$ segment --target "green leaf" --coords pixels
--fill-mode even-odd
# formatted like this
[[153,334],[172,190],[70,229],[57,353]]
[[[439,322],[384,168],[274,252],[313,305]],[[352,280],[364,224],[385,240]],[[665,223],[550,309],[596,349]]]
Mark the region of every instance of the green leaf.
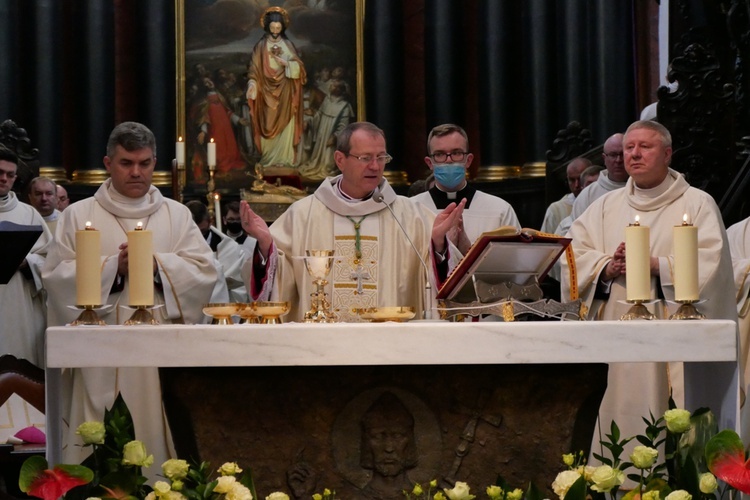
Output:
[[19,476],[19,487],[21,491],[25,493],[28,492],[33,481],[43,473],[47,469],[48,465],[46,459],[41,456],[33,456],[25,460],[21,468]]
[[546,497],[545,493],[544,493],[532,483],[530,483],[525,496],[525,500],[544,500]]
[[565,496],[563,500],[586,500],[586,496],[587,484],[585,479],[581,475],[571,486]]

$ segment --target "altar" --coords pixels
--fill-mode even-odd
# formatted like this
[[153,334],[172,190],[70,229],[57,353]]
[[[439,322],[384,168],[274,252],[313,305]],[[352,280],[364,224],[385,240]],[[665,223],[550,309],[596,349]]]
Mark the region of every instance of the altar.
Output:
[[[685,361],[686,409],[710,407],[717,417],[719,427],[739,430],[739,371],[735,322],[715,319],[707,321],[452,323],[411,321],[409,323],[54,327],[47,330],[47,426],[49,463],[59,463],[61,450],[61,411],[59,393],[61,368],[119,366],[169,368],[162,373],[167,413],[177,408],[180,418],[171,421],[173,434],[184,434],[173,422],[187,422],[193,443],[177,445],[182,458],[199,456],[214,462],[216,442],[225,451],[237,440],[237,450],[267,488],[287,489],[283,482],[309,465],[321,463],[336,471],[318,470],[318,487],[340,487],[332,482],[337,478],[363,492],[373,474],[360,465],[364,444],[358,436],[373,408],[390,408],[384,412],[392,422],[406,414],[414,424],[413,443],[420,450],[443,441],[444,455],[422,457],[410,472],[421,474],[413,480],[426,481],[435,473],[445,479],[469,480],[476,488],[485,488],[486,477],[472,476],[472,464],[493,457],[496,474],[514,460],[527,460],[527,467],[543,468],[553,477],[563,464],[542,463],[537,456],[539,447],[554,448],[555,454],[574,450],[558,449],[577,441],[575,426],[565,420],[558,436],[517,430],[503,411],[503,405],[523,405],[525,419],[555,419],[580,410],[545,406],[549,397],[566,377],[589,384],[586,392],[557,395],[564,400],[594,398],[604,389],[596,381],[603,373],[606,382],[606,363]],[[233,421],[205,410],[217,406],[208,396],[217,385],[228,385],[242,413]],[[515,386],[539,376],[531,391],[512,392]],[[447,396],[441,401],[440,394],[457,394],[460,405],[449,412],[440,406],[454,406]],[[273,394],[289,401],[274,408],[268,402]],[[269,444],[256,436],[267,432],[278,437]],[[278,450],[296,450],[291,458]],[[179,413],[198,401],[190,412]],[[522,436],[525,449],[514,438]],[[273,466],[261,465],[269,458]]]

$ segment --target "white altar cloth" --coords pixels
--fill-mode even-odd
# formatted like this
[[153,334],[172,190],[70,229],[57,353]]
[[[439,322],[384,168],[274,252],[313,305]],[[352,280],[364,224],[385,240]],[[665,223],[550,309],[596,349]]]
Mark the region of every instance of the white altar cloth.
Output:
[[62,368],[103,367],[299,366],[533,364],[645,362],[685,361],[686,410],[707,406],[716,414],[720,429],[729,428],[739,431],[739,385],[737,325],[729,320],[677,321],[651,321],[477,322],[465,323],[418,321],[406,323],[367,323],[252,325],[160,325],[152,326],[52,327],[47,330],[46,346],[47,364],[47,453],[50,464],[59,463],[61,451],[60,373]]

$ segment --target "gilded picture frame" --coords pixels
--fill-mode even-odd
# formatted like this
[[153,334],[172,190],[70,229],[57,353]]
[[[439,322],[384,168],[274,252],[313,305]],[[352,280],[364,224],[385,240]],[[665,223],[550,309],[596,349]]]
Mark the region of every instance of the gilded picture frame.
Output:
[[[334,175],[336,166],[325,159],[326,150],[332,155],[332,129],[344,122],[364,119],[363,32],[365,0],[304,2],[239,0],[234,2],[215,0],[175,0],[176,66],[176,128],[178,137],[185,141],[185,170],[182,193],[205,193],[211,189],[231,196],[265,179],[303,189],[322,180],[327,170]],[[254,47],[270,30],[263,25],[268,8],[283,14],[286,37],[297,54],[306,77],[297,104],[302,110],[302,120],[296,120],[299,139],[294,145],[294,161],[262,164],[266,160],[254,130],[261,130],[262,126],[253,127],[253,111],[246,96]],[[214,183],[209,183],[208,144],[215,134],[217,139]],[[336,124],[324,126],[325,111],[333,109],[339,113]],[[228,120],[215,113],[225,108]],[[291,105],[280,100],[280,106]]]

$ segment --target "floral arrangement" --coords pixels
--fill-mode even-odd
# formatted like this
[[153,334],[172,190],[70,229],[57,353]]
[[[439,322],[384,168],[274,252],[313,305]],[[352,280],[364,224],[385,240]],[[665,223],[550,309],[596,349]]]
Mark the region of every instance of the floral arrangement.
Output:
[[[718,432],[714,415],[707,409],[700,409],[691,415],[687,410],[674,408],[674,403],[670,400],[670,409],[658,418],[643,419],[646,426],[645,434],[622,439],[616,422],[611,423],[610,432],[601,443],[611,456],[593,455],[604,464],[598,467],[587,466],[581,453],[563,455],[563,462],[569,469],[558,474],[551,487],[561,500],[584,500],[589,497],[596,499],[609,494],[611,499],[632,500],[717,500],[736,490],[750,494],[750,464],[745,462],[744,447],[740,438],[734,431],[726,430]],[[617,494],[626,477],[637,483],[637,487],[622,495]],[[634,439],[640,444],[635,446],[627,461],[621,459],[625,445]],[[664,446],[664,458],[660,459],[660,446]],[[726,483],[720,489],[718,479]],[[636,469],[633,473],[625,474],[631,469]]]
[[[692,413],[675,407],[670,399],[670,410],[658,418],[643,419],[647,427],[644,434],[622,439],[617,423],[611,422],[610,432],[601,443],[608,452],[608,456],[593,454],[603,464],[597,467],[587,465],[583,453],[563,455],[562,460],[567,469],[558,474],[551,486],[561,500],[604,500],[607,494],[614,500],[721,500],[728,493],[739,491],[750,494],[750,460],[745,461],[745,448],[739,436],[731,430],[718,431],[714,415],[706,408]],[[86,447],[92,447],[92,453],[79,465],[60,464],[50,470],[44,457],[32,456],[23,464],[19,480],[19,488],[29,495],[47,500],[54,500],[63,497],[67,500],[115,499],[120,500],[252,500],[257,498],[251,473],[245,473],[235,462],[227,462],[214,471],[207,462],[190,465],[186,460],[170,459],[162,464],[163,480],[156,481],[151,488],[140,470],[153,464],[153,456],[148,454],[143,443],[135,439],[132,418],[124,400],[118,395],[113,407],[105,412],[104,422],[85,422],[76,429]],[[416,483],[411,491],[403,491],[406,500],[474,500],[469,485],[459,481],[451,488],[439,488],[436,479],[424,484]],[[542,500],[546,496],[532,484],[526,491],[509,486],[500,476],[494,485],[486,487],[485,494],[491,500]],[[335,491],[327,489],[312,496],[312,500],[337,500]],[[626,477],[637,483],[637,487],[621,496],[617,494]],[[634,439],[639,443],[625,461],[621,457],[626,445]],[[281,492],[273,492],[265,500],[289,500],[289,496]],[[664,448],[664,458],[660,457],[659,448]]]
[[[122,500],[253,500],[256,496],[251,473],[238,476],[244,472],[235,462],[226,462],[214,472],[207,462],[190,465],[186,460],[170,459],[162,464],[162,473],[165,480],[156,481],[152,488],[146,484],[147,478],[142,475],[142,468],[153,465],[153,455],[149,455],[143,443],[135,439],[132,417],[122,397],[119,394],[111,409],[105,411],[104,422],[85,422],[76,429],[83,442],[83,447],[92,447],[92,453],[79,465],[57,465],[51,471],[45,459],[39,456],[31,457],[24,462],[19,479],[19,486],[21,491],[44,500],[54,500],[63,497],[67,500],[117,499]],[[265,500],[290,500],[286,493],[276,492],[268,496]]]

